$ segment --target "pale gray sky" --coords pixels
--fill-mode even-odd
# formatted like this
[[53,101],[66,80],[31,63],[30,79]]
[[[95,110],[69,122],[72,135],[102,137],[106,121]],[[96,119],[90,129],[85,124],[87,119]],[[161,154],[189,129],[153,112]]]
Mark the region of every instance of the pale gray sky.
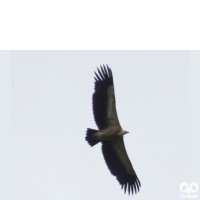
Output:
[[[179,183],[190,181],[188,172],[189,164],[186,160],[189,156],[188,146],[189,128],[189,51],[13,51],[11,55],[12,77],[12,142],[13,152],[11,195],[13,200],[69,200],[92,200],[113,199],[117,200],[134,198],[136,200],[151,199],[174,200],[180,197]],[[108,64],[113,71],[118,117],[122,127],[130,133],[125,136],[125,145],[130,159],[141,183],[141,191],[133,197],[125,195],[115,177],[111,175],[104,161],[101,151],[101,144],[92,148],[85,142],[86,128],[96,128],[93,118],[92,105],[92,94],[94,90],[94,70],[102,64]]]

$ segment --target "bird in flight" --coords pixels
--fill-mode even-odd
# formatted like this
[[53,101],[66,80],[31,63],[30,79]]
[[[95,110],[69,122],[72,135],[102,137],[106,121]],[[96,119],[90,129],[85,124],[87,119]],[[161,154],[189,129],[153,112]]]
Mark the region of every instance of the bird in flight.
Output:
[[115,97],[114,90],[113,77],[111,69],[107,66],[103,65],[98,69],[98,73],[95,72],[95,91],[93,95],[93,110],[94,118],[99,130],[96,130],[88,128],[86,134],[85,140],[90,144],[88,145],[93,146],[100,142],[102,143],[102,152],[106,163],[112,175],[114,175],[120,184],[122,189],[124,188],[124,192],[128,191],[129,195],[131,193],[133,194],[139,192],[140,187],[141,185],[139,180],[134,169],[133,168],[126,151],[124,143],[123,136],[129,132],[124,130],[123,130],[119,122],[116,109]]

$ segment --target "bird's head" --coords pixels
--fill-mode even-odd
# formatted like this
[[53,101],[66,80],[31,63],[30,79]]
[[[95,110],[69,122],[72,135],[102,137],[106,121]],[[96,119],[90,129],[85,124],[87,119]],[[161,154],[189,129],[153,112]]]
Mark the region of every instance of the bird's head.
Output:
[[130,133],[128,131],[124,131],[124,134]]
[[126,131],[122,130],[123,131],[119,132],[119,135],[123,136],[124,135],[130,132]]

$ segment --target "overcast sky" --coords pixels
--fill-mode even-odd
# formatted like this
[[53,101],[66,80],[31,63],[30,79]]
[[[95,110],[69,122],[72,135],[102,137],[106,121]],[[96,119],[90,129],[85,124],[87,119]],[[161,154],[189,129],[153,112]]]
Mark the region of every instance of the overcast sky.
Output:
[[[11,199],[16,200],[79,200],[135,199],[139,200],[150,199],[174,200],[181,197],[179,187],[182,182],[189,180],[188,173],[189,164],[185,159],[190,156],[187,148],[189,133],[189,51],[183,51],[13,51],[11,59],[12,73],[12,145],[13,149]],[[123,192],[115,177],[110,174],[102,156],[100,143],[92,149],[85,140],[86,128],[97,128],[94,122],[92,108],[92,95],[94,91],[94,70],[102,64],[108,64],[113,73],[118,116],[123,129],[131,132],[125,136],[125,145],[129,157],[141,183],[140,192],[132,197]]]

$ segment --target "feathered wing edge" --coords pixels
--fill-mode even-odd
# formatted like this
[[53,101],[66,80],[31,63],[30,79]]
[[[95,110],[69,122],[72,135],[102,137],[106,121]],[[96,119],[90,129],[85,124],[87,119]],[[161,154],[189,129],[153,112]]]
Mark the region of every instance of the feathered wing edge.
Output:
[[[124,189],[125,194],[128,188],[128,194],[132,193],[133,194],[139,192],[139,190],[141,186],[141,184],[135,172],[131,174],[127,172],[127,171],[123,163],[120,159],[116,151],[113,147],[111,143],[106,141],[107,142],[102,142],[102,152],[106,163],[112,175],[116,176],[116,177],[120,184],[122,189],[124,188]],[[125,155],[124,158],[126,157]]]
[[97,125],[100,130],[105,129],[107,126],[107,110],[108,96],[107,91],[108,87],[113,86],[113,78],[111,69],[106,64],[107,68],[106,68],[104,64],[102,68],[102,66],[100,66],[101,70],[100,71],[97,67],[98,74],[95,72],[94,72],[96,76],[94,77],[95,81],[95,91],[93,95],[93,108],[94,118]]

